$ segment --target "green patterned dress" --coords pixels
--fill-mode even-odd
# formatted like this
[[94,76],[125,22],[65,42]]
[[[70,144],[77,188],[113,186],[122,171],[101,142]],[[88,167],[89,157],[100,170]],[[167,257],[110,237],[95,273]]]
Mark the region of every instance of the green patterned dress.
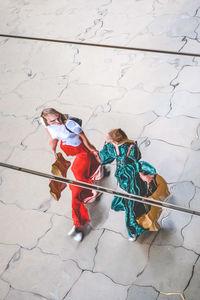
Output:
[[[138,159],[140,159],[140,154],[138,158],[138,150],[137,143],[132,143],[132,145],[133,145],[128,155],[129,148],[131,144],[128,142],[118,146],[119,153],[117,153],[115,146],[111,143],[105,144],[103,148],[99,153],[101,160],[101,164],[104,165],[112,162],[116,159],[116,168],[115,177],[116,177],[120,187],[127,192],[132,194],[139,195],[143,196],[145,188],[144,182],[139,179],[139,166]],[[115,196],[112,202],[111,208],[116,211],[125,211],[126,228],[130,237],[132,237],[132,234],[139,235],[147,230],[137,224],[136,218],[137,218],[146,213],[145,206],[141,203],[140,203],[123,198]]]

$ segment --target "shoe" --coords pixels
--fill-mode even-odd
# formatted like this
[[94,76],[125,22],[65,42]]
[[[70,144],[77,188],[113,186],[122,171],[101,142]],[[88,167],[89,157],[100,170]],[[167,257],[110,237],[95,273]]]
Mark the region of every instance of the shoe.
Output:
[[68,236],[69,236],[73,235],[76,231],[76,227],[74,225],[71,230],[68,232]]
[[137,236],[133,234],[132,233],[132,237],[129,237],[128,241],[129,240],[131,242],[133,242],[137,240]]
[[73,238],[74,240],[78,242],[82,241],[83,237],[83,233],[81,232],[76,232]]

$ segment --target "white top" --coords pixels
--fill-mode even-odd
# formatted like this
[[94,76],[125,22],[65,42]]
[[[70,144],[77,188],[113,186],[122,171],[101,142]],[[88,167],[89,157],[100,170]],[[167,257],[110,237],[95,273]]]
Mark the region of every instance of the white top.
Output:
[[[52,124],[47,126],[46,125],[44,122],[42,116],[40,119],[43,126],[48,129],[49,132],[52,138],[55,139],[62,140],[63,144],[65,145],[78,146],[80,145],[82,141],[78,134],[82,132],[82,129],[79,124],[72,120],[68,119],[65,124],[65,125],[61,124],[63,125]],[[68,131],[67,128],[68,128],[73,132]]]

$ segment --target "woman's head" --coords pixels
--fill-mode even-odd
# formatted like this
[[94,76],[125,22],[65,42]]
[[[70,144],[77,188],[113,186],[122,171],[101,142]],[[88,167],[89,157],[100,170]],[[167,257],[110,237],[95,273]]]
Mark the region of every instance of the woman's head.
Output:
[[153,166],[148,163],[144,161],[140,161],[139,164],[139,174],[142,180],[148,182],[146,183],[150,183],[154,177],[155,173],[156,175],[156,170]]
[[46,126],[53,124],[59,125],[63,124],[65,119],[66,119],[64,115],[53,108],[46,108],[42,111],[41,116]]
[[127,135],[126,134],[121,128],[116,128],[118,129],[114,129],[110,131],[109,131],[107,139],[108,141],[113,142],[117,144],[119,144],[123,142],[123,141],[128,139]]

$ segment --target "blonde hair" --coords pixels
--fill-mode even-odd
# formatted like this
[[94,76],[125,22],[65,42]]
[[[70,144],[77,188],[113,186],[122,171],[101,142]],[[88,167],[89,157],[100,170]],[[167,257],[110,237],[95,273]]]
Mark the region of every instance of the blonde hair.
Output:
[[108,132],[108,134],[113,142],[120,143],[118,144],[127,142],[130,143],[135,143],[135,141],[133,140],[129,140],[126,134],[121,128],[116,128],[118,129],[114,129]]
[[50,114],[54,114],[60,117],[60,118],[63,124],[65,121],[66,119],[67,121],[67,117],[66,116],[55,109],[53,108],[45,108],[41,113],[41,117],[42,117],[45,124],[47,126],[49,125],[45,117]]

